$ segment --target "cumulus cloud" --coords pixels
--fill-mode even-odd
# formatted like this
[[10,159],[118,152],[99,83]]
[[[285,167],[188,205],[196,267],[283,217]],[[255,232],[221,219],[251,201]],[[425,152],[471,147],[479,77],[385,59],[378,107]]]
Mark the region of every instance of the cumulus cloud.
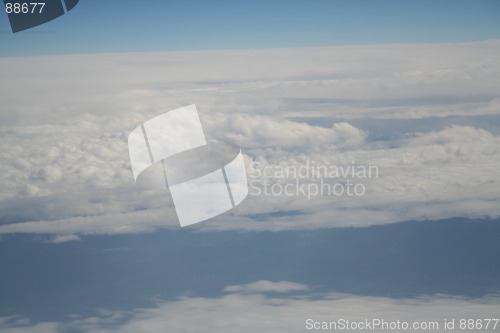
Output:
[[[101,332],[142,332],[146,333],[166,331],[185,332],[287,332],[307,332],[307,323],[327,323],[342,320],[353,322],[371,321],[376,318],[389,322],[406,322],[410,325],[417,323],[422,326],[437,323],[437,332],[445,331],[444,320],[455,320],[455,329],[446,331],[459,331],[459,320],[463,318],[495,318],[500,301],[497,296],[490,296],[477,299],[471,299],[442,295],[424,295],[414,298],[395,299],[391,298],[332,293],[326,294],[316,294],[311,287],[287,281],[276,282],[266,281],[259,281],[247,285],[226,287],[225,291],[230,293],[221,297],[211,298],[184,296],[175,301],[159,301],[156,306],[147,308],[138,308],[128,312],[102,310],[94,317],[84,317],[78,316],[67,322],[59,322],[31,324],[28,318],[16,317],[0,318],[0,332],[46,332],[55,333],[75,330],[88,333]],[[396,331],[379,327],[375,331],[382,332]],[[279,291],[279,294],[268,294],[269,291]],[[427,330],[414,329],[418,332]]]
[[233,142],[245,148],[253,148],[272,147],[295,152],[314,151],[329,149],[352,148],[358,146],[364,142],[366,135],[362,130],[356,128],[345,122],[335,123],[329,128],[314,126],[304,123],[300,123],[288,120],[275,119],[269,116],[249,115],[240,114],[234,115],[226,115],[222,114],[217,117],[212,117],[208,122],[208,132],[213,133],[213,137],[219,139]]
[[[457,120],[472,115],[500,115],[500,96],[495,88],[500,85],[500,69],[497,59],[500,41],[474,43],[433,45],[386,45],[270,50],[67,56],[9,59],[0,59],[0,98],[2,105],[0,116],[0,158],[2,169],[0,176],[0,233],[30,232],[54,234],[60,236],[99,233],[145,232],[160,228],[177,227],[175,211],[167,192],[140,190],[134,186],[127,152],[127,135],[139,123],[180,106],[196,103],[208,138],[232,142],[242,147],[251,180],[267,181],[269,186],[294,183],[294,177],[258,177],[252,167],[303,166],[309,162],[327,166],[372,165],[378,167],[378,176],[360,179],[341,177],[327,181],[344,184],[349,181],[360,183],[366,188],[363,196],[293,195],[252,195],[234,210],[210,221],[192,227],[201,230],[275,230],[362,226],[416,219],[438,219],[452,217],[496,217],[500,215],[499,198],[500,131],[451,123],[431,132],[421,128],[412,128],[390,139],[370,141],[370,129],[354,125],[355,120],[369,118],[411,120],[453,116]],[[298,179],[309,184],[320,185],[320,179]],[[277,212],[298,212],[294,214],[271,215]]]

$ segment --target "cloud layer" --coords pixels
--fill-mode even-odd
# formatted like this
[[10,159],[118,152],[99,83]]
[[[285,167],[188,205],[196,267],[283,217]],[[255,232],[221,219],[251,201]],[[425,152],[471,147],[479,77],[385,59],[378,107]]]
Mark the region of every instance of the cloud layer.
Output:
[[[495,217],[500,215],[499,153],[500,141],[499,134],[477,126],[458,125],[451,121],[441,128],[431,131],[417,126],[386,140],[371,141],[371,129],[354,126],[353,121],[366,118],[410,121],[435,117],[460,119],[472,116],[497,116],[500,112],[500,96],[495,88],[500,86],[499,41],[433,45],[385,45],[296,49],[69,56],[0,59],[1,141],[0,233],[29,232],[62,235],[55,242],[77,240],[76,234],[141,232],[178,226],[171,200],[165,192],[135,189],[129,165],[126,141],[128,133],[138,124],[156,115],[184,105],[197,104],[208,138],[236,143],[242,147],[251,179],[254,171],[250,166],[302,166],[309,162],[327,166],[374,165],[379,169],[379,178],[358,179],[340,178],[334,182],[358,181],[367,189],[363,196],[315,196],[311,199],[300,195],[251,196],[234,211],[194,227],[200,230],[276,230],[363,226],[415,219],[436,219],[452,217]],[[270,185],[294,183],[297,179],[269,177],[265,179]],[[284,216],[269,215],[278,212],[301,212]],[[319,179],[301,179],[309,184],[318,184]]]
[[[5,333],[21,332],[32,333],[55,333],[75,330],[80,332],[95,333],[159,332],[163,331],[188,332],[274,332],[308,332],[307,323],[340,321],[363,322],[378,319],[388,322],[406,322],[410,325],[430,325],[437,322],[436,332],[449,331],[459,331],[460,319],[471,318],[495,318],[500,301],[498,297],[491,296],[478,299],[471,299],[442,295],[421,297],[409,299],[394,299],[382,297],[357,296],[346,294],[315,294],[310,286],[286,281],[275,282],[267,281],[257,281],[249,284],[225,287],[226,295],[216,298],[185,296],[175,301],[157,301],[156,307],[138,308],[128,312],[101,310],[95,316],[83,318],[75,315],[69,322],[44,322],[32,324],[29,319],[15,316],[0,318],[0,332]],[[448,322],[455,319],[455,329],[444,330],[445,318]],[[394,330],[377,327],[376,332],[393,332]],[[426,332],[416,328],[414,332]]]

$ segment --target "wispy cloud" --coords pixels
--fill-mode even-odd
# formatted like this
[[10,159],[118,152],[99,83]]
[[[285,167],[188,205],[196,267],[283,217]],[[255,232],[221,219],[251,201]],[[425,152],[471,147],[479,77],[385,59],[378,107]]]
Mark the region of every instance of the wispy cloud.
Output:
[[260,280],[249,284],[243,285],[238,285],[228,286],[223,289],[227,292],[252,293],[274,292],[281,293],[285,293],[293,291],[300,291],[309,290],[308,286],[301,284],[287,281],[273,282],[264,280]]
[[57,244],[72,241],[78,241],[82,239],[79,236],[75,235],[57,235],[50,239],[49,242]]

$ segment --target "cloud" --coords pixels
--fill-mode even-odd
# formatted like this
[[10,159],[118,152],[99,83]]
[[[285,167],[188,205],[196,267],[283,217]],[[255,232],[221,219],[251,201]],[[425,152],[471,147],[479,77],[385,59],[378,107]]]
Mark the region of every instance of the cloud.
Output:
[[0,332],[5,333],[49,333],[60,332],[59,325],[56,323],[40,323],[32,326],[28,326],[22,325],[19,327],[12,327],[2,328],[0,325]]
[[[302,195],[252,195],[233,211],[193,227],[199,230],[277,230],[364,226],[416,219],[440,219],[452,217],[498,217],[500,190],[497,166],[500,161],[500,131],[452,123],[470,115],[500,115],[500,96],[495,88],[500,85],[500,69],[497,59],[500,41],[474,43],[431,45],[388,45],[269,50],[66,56],[0,59],[0,98],[2,105],[0,135],[1,186],[0,191],[0,234],[21,232],[65,235],[147,232],[160,228],[176,228],[177,224],[171,198],[163,191],[142,191],[134,186],[127,149],[127,137],[130,131],[146,119],[181,106],[196,103],[208,138],[232,142],[242,147],[251,180],[256,172],[250,165],[300,167],[309,162],[327,166],[372,165],[378,168],[378,177],[355,179],[343,177],[327,180],[332,184],[350,181],[362,184],[367,191],[361,196]],[[448,126],[432,131],[407,125],[405,132],[390,128],[396,135],[384,140],[370,141],[372,129],[353,124],[366,118],[404,121],[418,118],[432,121],[434,116],[449,120]],[[258,177],[272,186],[297,182],[293,177]],[[307,184],[320,185],[320,179],[298,179]],[[291,211],[299,214],[276,214]]]
[[222,114],[217,117],[213,117],[208,121],[208,133],[213,133],[213,137],[222,140],[233,142],[245,148],[253,148],[272,147],[296,152],[313,151],[328,149],[353,148],[365,142],[366,134],[361,129],[356,128],[345,122],[335,123],[329,128],[314,126],[304,123],[300,123],[288,120],[273,119],[272,117],[266,116],[237,114],[226,115]]
[[78,241],[82,239],[76,235],[57,235],[53,237],[49,242],[57,244],[62,243],[73,241]]
[[249,284],[243,285],[238,285],[228,286],[224,288],[225,292],[253,293],[271,292],[284,293],[295,291],[300,291],[309,290],[308,286],[301,284],[286,281],[274,282],[264,280],[260,280]]
[[[215,298],[184,296],[175,301],[159,301],[155,307],[133,309],[129,312],[102,310],[94,317],[77,317],[67,322],[30,324],[26,318],[8,318],[0,319],[0,332],[51,332],[78,331],[91,333],[98,332],[124,332],[158,332],[167,330],[178,332],[220,332],[224,331],[239,332],[305,332],[307,321],[320,323],[347,320],[354,322],[370,321],[375,318],[390,322],[396,321],[421,324],[437,323],[439,328],[435,331],[444,331],[444,320],[455,320],[455,330],[449,331],[458,331],[459,321],[464,318],[495,318],[500,301],[497,296],[490,296],[477,299],[471,299],[442,295],[423,295],[413,298],[396,299],[392,298],[331,293],[327,294],[316,294],[311,287],[287,281],[276,282],[266,281],[259,281],[246,285],[225,287],[225,291],[231,293]],[[278,291],[278,294],[268,295],[268,291]],[[395,331],[378,328],[379,332]]]

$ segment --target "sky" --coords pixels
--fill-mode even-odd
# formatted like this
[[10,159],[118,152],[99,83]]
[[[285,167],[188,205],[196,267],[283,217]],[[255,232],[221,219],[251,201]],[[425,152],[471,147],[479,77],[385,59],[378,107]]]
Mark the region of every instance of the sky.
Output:
[[349,1],[322,0],[258,1],[172,1],[152,0],[145,3],[127,0],[89,1],[82,0],[76,9],[51,22],[23,32],[12,34],[5,14],[0,15],[0,57],[58,54],[73,54],[194,50],[243,49],[369,44],[467,42],[499,38],[500,24],[500,3],[494,0],[466,1],[462,0],[420,1],[398,1],[394,0],[372,1],[363,0]]
[[[499,245],[500,202],[500,44],[499,3],[495,1],[289,1],[285,2],[159,1],[81,1],[73,10],[50,23],[13,35],[3,14],[0,29],[0,254],[0,332],[56,333],[67,332],[308,332],[307,323],[377,318],[414,323],[439,322],[439,331],[458,332],[461,318],[497,318],[500,299]],[[128,134],[143,122],[174,109],[195,103],[207,141],[222,141],[241,147],[250,193],[236,208],[203,222],[181,229],[169,191],[143,189],[134,184],[127,144]],[[317,166],[338,172],[322,176],[281,172]],[[349,168],[361,169],[375,167],[375,174],[341,173]],[[348,195],[348,184],[355,184],[360,192]],[[455,320],[455,329],[444,329],[445,321]],[[334,187],[346,190],[340,193],[318,191]],[[292,192],[275,192],[285,187]]]

